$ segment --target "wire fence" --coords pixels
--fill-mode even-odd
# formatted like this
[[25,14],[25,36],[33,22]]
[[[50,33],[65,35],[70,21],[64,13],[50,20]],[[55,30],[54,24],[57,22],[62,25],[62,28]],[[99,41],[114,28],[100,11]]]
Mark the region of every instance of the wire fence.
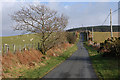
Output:
[[35,49],[39,49],[40,47],[40,43],[38,42],[39,43],[34,43],[21,45],[11,44],[6,44],[0,45],[0,52],[3,54],[8,54],[6,53],[10,52],[15,54],[17,51],[22,52],[26,50]]

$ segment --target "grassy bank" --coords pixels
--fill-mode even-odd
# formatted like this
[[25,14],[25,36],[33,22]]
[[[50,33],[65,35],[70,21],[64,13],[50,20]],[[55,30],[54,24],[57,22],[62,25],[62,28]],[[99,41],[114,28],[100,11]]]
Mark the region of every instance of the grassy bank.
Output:
[[114,57],[102,57],[100,53],[96,53],[98,52],[91,46],[87,46],[87,43],[84,43],[84,45],[88,51],[89,53],[89,55],[91,59],[92,63],[96,73],[101,80],[104,79],[106,80],[115,78],[115,80],[118,80],[118,75],[119,77],[118,70],[118,59]]
[[42,77],[57,66],[58,65],[65,60],[77,50],[77,46],[75,45],[73,45],[73,46],[69,48],[65,51],[59,56],[57,57],[49,57],[49,59],[47,59],[42,62],[38,64],[36,64],[38,65],[32,68],[28,69],[24,68],[26,67],[19,69],[14,69],[12,72],[14,76],[16,74],[16,72],[20,72],[22,74],[18,77],[21,78],[41,78]]

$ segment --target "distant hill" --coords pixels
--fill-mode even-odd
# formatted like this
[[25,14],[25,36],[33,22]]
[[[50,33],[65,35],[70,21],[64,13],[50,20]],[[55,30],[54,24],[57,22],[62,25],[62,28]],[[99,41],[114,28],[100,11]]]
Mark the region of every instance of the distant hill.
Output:
[[[105,26],[94,26],[88,27],[83,27],[77,28],[66,30],[67,31],[82,31],[86,30],[86,29],[91,31],[92,29],[92,27],[93,27],[93,30],[96,32],[110,32],[111,30],[110,31],[111,27],[107,25],[103,25]],[[120,25],[113,25],[113,32],[120,32]]]

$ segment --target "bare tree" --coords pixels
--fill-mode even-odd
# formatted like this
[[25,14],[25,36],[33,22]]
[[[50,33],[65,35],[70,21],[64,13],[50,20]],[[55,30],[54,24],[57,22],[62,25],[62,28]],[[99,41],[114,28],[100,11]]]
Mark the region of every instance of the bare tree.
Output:
[[46,50],[47,51],[52,48],[57,44],[60,42],[61,42],[65,39],[62,38],[66,38],[64,36],[64,29],[66,26],[68,22],[68,18],[62,14],[58,14],[58,12],[50,9],[47,6],[43,5],[30,5],[26,7],[22,7],[21,10],[18,11],[14,13],[15,14],[11,16],[12,20],[13,20],[17,23],[15,27],[13,28],[16,30],[21,30],[33,33],[35,33],[39,34],[40,40],[40,51],[44,54],[46,54]]

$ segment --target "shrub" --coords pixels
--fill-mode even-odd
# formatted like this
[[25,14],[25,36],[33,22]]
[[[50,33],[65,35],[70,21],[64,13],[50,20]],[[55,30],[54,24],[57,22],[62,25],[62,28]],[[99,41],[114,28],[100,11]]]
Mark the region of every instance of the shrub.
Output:
[[92,38],[89,38],[90,41],[92,41]]
[[106,56],[113,56],[111,57],[116,56],[120,56],[120,42],[119,38],[115,38],[115,40],[112,39],[112,42],[111,40],[109,41],[110,40],[105,40],[104,43],[101,43],[100,47],[103,47],[100,49],[103,49],[108,50],[104,52],[103,55]]
[[94,45],[98,43],[96,42],[95,40]]
[[67,32],[66,37],[67,41],[71,44],[74,44],[76,42],[77,38],[76,34],[74,33],[76,32]]

